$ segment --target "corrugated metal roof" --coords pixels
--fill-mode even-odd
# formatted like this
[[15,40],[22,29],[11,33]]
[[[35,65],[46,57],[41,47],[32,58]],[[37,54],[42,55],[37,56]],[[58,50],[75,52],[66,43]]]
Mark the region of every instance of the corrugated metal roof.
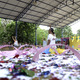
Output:
[[80,19],[80,14],[79,16],[80,10],[80,0],[0,0],[0,18],[10,19],[12,20],[16,20],[28,22],[38,24],[49,26],[50,25],[54,27],[64,27],[69,24],[79,19]]

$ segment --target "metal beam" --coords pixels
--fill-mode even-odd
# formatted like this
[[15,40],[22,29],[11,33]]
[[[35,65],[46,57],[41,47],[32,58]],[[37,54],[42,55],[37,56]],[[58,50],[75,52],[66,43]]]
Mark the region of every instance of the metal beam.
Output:
[[[60,8],[62,8],[66,6],[66,5],[62,4],[58,5],[58,7],[56,7],[47,3],[46,3],[42,1],[38,1],[40,2],[50,6],[58,9],[67,13],[70,13],[67,11]],[[67,5],[71,5],[73,5],[71,3]],[[69,0],[67,0],[67,1],[68,1]]]
[[[65,14],[67,15],[63,16],[63,18],[59,18],[59,20],[62,19],[60,20],[65,20],[70,17],[70,16],[75,15],[74,10],[69,14]],[[57,19],[55,22],[50,25],[52,25],[56,23],[57,21],[58,23]],[[55,1],[57,1],[61,3],[63,3],[57,0]],[[79,6],[77,9],[80,8]],[[68,5],[67,4],[67,6],[68,6]],[[73,15],[73,13],[74,13],[74,14]],[[79,17],[79,16],[78,15],[78,17]]]
[[[0,14],[4,15],[11,16],[15,18],[16,16],[8,14],[2,13],[0,13]],[[36,20],[23,17],[22,19],[26,19],[34,21],[36,21]],[[31,15],[30,14],[30,16],[31,16]],[[7,17],[7,19],[8,19],[8,18]],[[13,18],[13,20],[14,20],[14,19]]]
[[[40,18],[42,17],[38,16],[37,16],[30,14],[27,13],[26,15],[28,15]],[[54,18],[58,18],[59,20],[59,17],[53,16],[49,15]],[[49,20],[55,21],[56,20],[50,19],[46,19]],[[69,20],[65,20],[68,21],[69,23]],[[37,21],[36,19],[35,23]],[[33,11],[35,11],[34,9]],[[74,15],[73,13],[72,15]],[[71,19],[73,19],[72,17]],[[38,11],[38,13],[39,13],[39,12]],[[68,11],[68,13],[69,13],[69,12]]]
[[[18,20],[23,17],[32,6],[33,6],[34,0],[31,0],[31,1],[23,10],[15,19],[16,20]],[[35,1],[37,2],[38,0]]]
[[0,1],[0,3],[4,3],[9,5],[21,8],[25,8],[14,4],[13,4],[6,2]]
[[45,13],[38,11],[30,9],[30,11],[33,11],[41,14],[45,14]]
[[[13,5],[9,3],[3,2],[4,3],[14,6],[15,6],[13,3]],[[44,8],[39,7],[39,8],[43,9]],[[24,1],[19,1],[22,2]],[[16,6],[19,7],[21,6]],[[28,2],[27,4],[29,4]],[[1,0],[1,2],[2,2],[2,1]]]
[[25,15],[29,15],[35,17],[40,18],[40,16],[32,14],[28,14],[28,13]]
[[[31,16],[40,18],[40,16],[38,16],[26,13],[28,14],[25,15],[30,15]],[[47,20],[54,21],[56,20],[51,19],[47,19]],[[60,18],[58,17],[54,16],[56,18]],[[25,19],[27,19],[26,17]],[[69,21],[68,19],[67,21]],[[29,18],[28,17],[28,19],[29,19]],[[35,19],[35,21],[36,21],[36,20]]]
[[[0,14],[7,15],[7,16],[11,16],[15,18],[16,16],[13,15],[10,15],[10,14],[0,13]],[[36,20],[23,17],[22,19],[28,19],[28,20],[32,20],[32,21],[34,20],[37,23]],[[30,16],[38,17],[38,16],[30,15]],[[48,19],[49,20],[55,21],[56,20]],[[53,16],[57,18],[59,17]],[[29,15],[29,14],[28,15]],[[21,17],[20,18],[21,18]],[[69,21],[69,20],[68,21]]]
[[[62,22],[71,16],[72,16],[72,14],[68,14],[62,18],[59,18],[60,21],[57,21],[57,20],[53,23],[51,25],[55,24],[56,22],[61,23]],[[73,12],[72,11],[72,13],[73,13]],[[75,13],[76,15],[76,12]],[[71,19],[71,18],[70,17],[70,19]],[[67,21],[68,21],[68,20],[67,19]]]
[[[50,25],[57,25],[62,22],[57,21],[53,23]],[[62,19],[65,20],[67,19]],[[69,24],[71,21],[68,23]],[[75,20],[75,19],[74,18],[74,20]],[[56,23],[57,24],[55,24],[55,23]]]
[[37,20],[27,18],[23,17],[22,19],[27,19],[28,20],[35,21]]
[[10,20],[14,20],[15,19],[10,19],[6,17],[7,18],[3,17],[0,17],[1,18]]
[[[57,8],[57,9],[61,10],[70,14],[69,12],[66,11],[65,10],[61,9],[62,7],[61,6],[58,6],[58,8],[42,1],[38,1],[41,2],[52,7]],[[55,12],[56,14],[62,15],[62,14]],[[49,14],[50,16],[54,17],[53,16]],[[75,16],[79,17],[75,14]],[[47,19],[43,17],[42,18]],[[37,5],[36,7],[38,7]],[[42,8],[43,10],[44,8]],[[74,18],[71,18],[74,19]],[[49,10],[48,10],[50,12]],[[71,5],[71,4],[70,4]],[[41,8],[41,7],[40,7]],[[60,8],[59,7],[60,7]],[[45,15],[45,14],[44,14]]]
[[80,1],[80,0],[76,2],[77,3],[79,3]]
[[16,16],[9,14],[4,13],[0,12],[0,14],[4,15],[11,16],[15,18]]
[[0,7],[0,9],[8,10],[11,11],[19,13],[21,12],[17,11],[11,9]]
[[[53,10],[54,10],[54,12],[56,12],[56,10],[54,10],[55,9],[55,7],[52,8],[51,10],[48,10],[48,12],[43,15],[42,17],[38,19],[37,21],[39,23],[43,22],[46,19],[47,19],[50,14],[53,13]],[[58,6],[58,5],[57,5]]]
[[[48,18],[48,16],[52,16],[51,13],[55,13],[60,15],[62,15],[62,14],[58,13],[55,11],[53,12],[54,8],[56,9],[59,9],[65,12],[70,13],[64,10],[63,10],[54,6],[52,6],[44,2],[43,3],[49,5],[49,6],[54,7],[50,11],[48,11],[48,13],[45,14],[40,18],[37,21],[39,25],[39,23],[42,23],[46,19]],[[42,1],[39,1],[39,2],[42,2]],[[58,7],[59,5],[57,5]],[[74,19],[73,17],[72,19]],[[63,0],[64,1],[64,0]],[[64,16],[64,15],[63,16]]]
[[[63,18],[60,18],[50,25],[58,25],[58,24],[63,22],[65,20],[70,17],[68,13],[65,17],[64,15]],[[66,16],[67,16],[67,17],[66,18]]]
[[80,19],[80,17],[76,19],[75,19],[69,23],[61,27],[64,27]]
[[[57,8],[55,6],[49,4],[42,1],[37,0],[38,2],[44,3],[44,4],[49,5],[49,6]],[[66,5],[63,4],[64,6],[61,6],[62,5],[61,2],[60,5],[58,6],[58,9],[65,7]],[[21,1],[21,0],[16,0],[23,3],[30,4],[24,1]],[[45,9],[45,10],[49,10],[38,6],[40,6],[32,5],[39,8],[38,8]],[[67,12],[67,11],[61,9],[62,11]],[[80,2],[80,1],[78,1],[74,3]],[[67,1],[70,1],[70,0],[67,0]],[[63,0],[65,2],[65,0]],[[71,3],[69,5],[71,5]],[[71,0],[72,1],[72,0]]]
[[31,1],[23,10],[15,19],[16,20],[18,20],[24,16],[25,13],[26,15],[26,12],[33,6],[31,5],[34,1],[35,0],[31,0]]
[[[42,1],[37,0],[38,2],[44,3],[44,4],[49,5],[49,6],[57,8],[56,7]],[[50,11],[47,9],[35,5],[32,5],[36,7],[41,8],[42,9]],[[57,9],[59,9],[68,13],[67,11],[60,9],[60,8],[63,8],[65,5],[63,7],[62,6],[59,6]],[[25,2],[20,0],[17,0],[21,2],[28,4],[30,3]],[[39,13],[45,14],[44,13],[40,12]],[[37,12],[37,11],[33,10],[34,11]],[[62,14],[59,14],[59,15],[62,15]],[[70,6],[71,4],[69,4]],[[61,7],[59,8],[59,7]],[[51,16],[51,15],[50,16]]]
[[[36,5],[30,4],[32,5],[36,7],[40,8],[44,10],[48,10],[50,9],[46,9],[42,7]],[[22,2],[28,4],[29,4],[28,2],[24,2],[24,1],[19,0],[17,1]],[[38,1],[40,0],[35,0]],[[33,1],[34,3],[34,0]]]
[[[68,7],[79,12],[80,12],[79,10],[73,8],[68,5],[66,5]],[[61,2],[57,0],[54,0],[60,3],[61,4],[65,5],[65,3]],[[78,5],[78,4],[74,2],[76,4],[79,6],[78,8],[80,8],[80,5]]]
[[[24,1],[21,0],[16,0],[23,3],[30,4]],[[40,2],[44,3],[44,4],[47,4],[47,5],[52,6],[53,6],[47,3],[44,2],[42,1],[39,1]],[[76,3],[80,2],[80,0],[79,1],[76,1]],[[70,0],[67,0],[67,1],[70,1]],[[69,5],[71,5],[70,3]],[[37,0],[38,1],[38,0]],[[71,0],[72,1],[72,0]],[[65,6],[65,5],[64,5]]]
[[[50,25],[52,23],[46,22],[42,22]],[[65,24],[67,23],[62,23]],[[57,23],[56,25],[58,25]],[[59,26],[60,26],[60,25],[59,24]]]

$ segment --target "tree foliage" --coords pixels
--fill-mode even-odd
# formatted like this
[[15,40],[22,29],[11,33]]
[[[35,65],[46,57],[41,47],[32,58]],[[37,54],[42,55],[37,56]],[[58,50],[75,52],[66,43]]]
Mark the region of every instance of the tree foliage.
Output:
[[[20,43],[26,43],[35,44],[35,24],[34,24],[23,22],[18,21],[17,24],[17,33],[18,37],[17,38]],[[5,22],[3,19],[3,23],[5,23],[6,24],[6,31],[4,31],[4,27],[5,25],[4,26],[1,22],[1,18],[0,20],[0,43],[6,42],[6,43],[10,42],[13,43],[12,36],[15,36],[15,30],[16,32],[15,28],[16,26],[14,21],[10,21],[8,23],[6,19],[6,23]],[[62,28],[55,28],[55,33],[57,38],[61,38],[62,36],[62,30],[63,32],[63,37],[69,37],[73,35],[72,32],[71,27],[69,26]],[[44,38],[46,38],[47,41],[48,31],[47,30],[41,29],[38,27],[37,30],[37,42],[38,44],[42,44],[43,41],[41,40]],[[79,29],[78,33],[78,35],[80,31]]]
[[5,33],[6,29],[7,24],[11,23],[12,21],[13,20],[3,19],[1,17],[1,23],[2,33],[4,31]]
[[77,35],[79,35],[80,37],[80,29],[78,30],[77,31]]
[[1,24],[1,17],[0,19],[0,33],[3,32],[3,28]]
[[3,43],[8,41],[6,30],[6,26],[12,22],[12,20],[9,20],[0,18],[0,43]]
[[[17,24],[17,38],[20,44],[21,43],[26,43],[35,44],[35,24],[34,24],[23,22],[18,21]],[[7,43],[9,42],[13,43],[12,36],[15,36],[15,33],[16,29],[15,31],[16,27],[15,22],[13,21],[9,22],[11,23],[6,24],[6,31],[4,31],[4,29],[0,34],[0,43],[5,43],[3,42]],[[44,30],[43,30],[38,27],[37,30],[37,43],[40,44],[41,43],[42,45],[42,42],[43,36],[45,36],[43,37],[47,39],[48,31]],[[3,26],[5,25],[1,26],[3,30],[4,28]],[[4,23],[4,22],[3,21],[3,23]]]
[[73,35],[72,31],[70,26],[66,26],[65,28],[64,26],[63,33],[63,37],[69,37]]
[[47,39],[48,33],[48,31],[43,29],[40,29],[38,26],[37,33],[37,42],[38,44],[42,44],[43,42],[43,38]]
[[60,28],[55,28],[55,33],[57,38],[61,38],[62,36],[62,29]]
[[[35,24],[27,23],[26,22],[19,22],[17,23],[17,34],[18,36],[17,38],[19,42],[21,42],[21,43],[30,43],[33,44],[34,42],[36,40],[34,39],[35,38]],[[11,33],[11,35],[10,38],[11,38],[11,36],[14,36],[15,35],[15,24],[14,23],[9,25],[9,26],[7,26],[7,32],[9,34]],[[11,27],[12,29],[10,29]],[[13,26],[13,27],[12,26]],[[11,33],[12,32],[12,33]]]
[[[33,44],[35,41],[35,24],[28,23],[24,22],[19,22],[18,20],[17,25],[17,33],[18,37],[17,38],[20,43],[29,43]],[[12,36],[15,36],[15,28],[16,26],[14,21],[10,23],[6,26],[6,32],[2,32],[0,36],[1,36],[1,37],[4,42],[12,42],[13,40],[12,41]],[[5,40],[5,39],[6,39],[7,40]],[[3,40],[3,39],[4,39],[4,40]]]
[[[69,37],[73,35],[72,31],[70,26],[67,26],[63,28],[56,28],[55,31],[56,37],[58,38],[65,37],[63,38],[68,37]],[[62,34],[63,34],[63,35],[62,36]]]

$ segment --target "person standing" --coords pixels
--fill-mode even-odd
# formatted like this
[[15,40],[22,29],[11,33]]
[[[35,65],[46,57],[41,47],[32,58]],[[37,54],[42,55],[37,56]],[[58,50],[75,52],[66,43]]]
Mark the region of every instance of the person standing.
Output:
[[52,29],[51,27],[48,32],[49,34],[47,40],[48,40],[47,45],[50,45],[55,44],[56,37],[54,31],[53,27]]
[[[49,33],[48,36],[47,41],[47,45],[50,45],[55,44],[56,37],[54,32],[53,28],[50,27],[49,31],[47,32]],[[51,52],[49,50],[51,49],[49,48],[45,50],[44,53],[49,54]],[[53,46],[53,48],[56,48],[56,46]]]
[[43,47],[47,46],[47,43],[45,37],[43,40]]
[[19,46],[18,42],[15,35],[15,37],[12,36],[12,38],[14,42],[14,46],[17,47]]
[[43,47],[47,46],[47,42],[45,37],[44,39],[44,35],[42,40],[43,42]]

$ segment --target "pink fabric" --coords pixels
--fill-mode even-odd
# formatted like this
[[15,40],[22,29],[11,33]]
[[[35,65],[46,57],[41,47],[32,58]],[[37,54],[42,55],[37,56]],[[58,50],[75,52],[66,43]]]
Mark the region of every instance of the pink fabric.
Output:
[[[10,46],[14,47],[15,50],[9,51],[0,51],[0,56],[4,56],[9,57],[15,56],[17,54],[21,55],[25,55],[29,53],[30,52],[31,53],[35,53],[34,57],[33,55],[33,60],[36,61],[40,60],[39,59],[39,54],[41,53],[48,48],[50,48],[54,46],[57,46],[57,45],[60,46],[58,45],[62,46],[66,46],[68,49],[65,50],[61,55],[65,54],[66,51],[67,53],[70,49],[74,54],[74,56],[75,54],[80,61],[80,54],[75,50],[67,45],[62,44],[58,44],[48,45],[48,46],[37,49],[35,46],[31,45],[33,47],[31,48],[27,48],[23,50],[19,50],[23,47],[28,45],[26,44],[21,46],[17,49],[16,47],[15,47],[11,45],[6,45],[0,46],[0,49],[4,47],[10,47]],[[55,48],[55,47],[52,49],[58,54],[56,55],[60,55]],[[26,51],[27,49],[28,51]],[[29,49],[30,50],[28,50],[28,49]]]
[[73,52],[76,57],[77,55],[77,57],[80,61],[80,56],[79,52],[69,46],[67,47]]
[[28,46],[28,44],[23,44],[25,45],[21,45],[18,49],[19,50],[23,47]]
[[[39,59],[39,54],[43,52],[45,50],[53,46],[57,46],[55,44],[54,45],[50,45],[43,47],[36,51],[38,52],[33,56],[33,61],[38,61]],[[58,54],[58,52],[53,48],[56,53]]]
[[0,56],[2,56],[11,57],[16,55],[18,50],[17,48],[11,45],[2,45],[4,46],[0,46],[0,49],[6,47],[14,47],[15,50],[9,51],[0,51]]
[[10,57],[14,57],[16,55],[17,51],[15,50],[11,51],[2,51],[1,55],[3,56]]
[[34,53],[36,53],[37,49],[35,46],[31,46],[33,47],[29,50],[29,52]]
[[[23,50],[19,50],[23,47],[28,46],[28,44],[24,44],[26,45],[21,45],[18,49],[18,53],[19,55],[23,55],[26,54],[25,55],[29,52],[25,51],[29,48],[27,48]],[[25,52],[26,53],[24,53],[24,52]]]
[[[18,48],[15,47],[11,45],[6,45],[0,46],[0,49],[6,47],[14,47],[15,50],[9,51],[0,51],[0,56],[12,57],[13,55],[13,58],[16,54],[21,55],[25,55],[31,52],[33,53],[36,52],[36,47],[32,45],[31,44],[32,48],[27,48],[23,50],[19,50],[23,47],[26,46],[28,46],[28,44],[24,44],[26,45],[23,45]],[[27,52],[27,50],[28,50],[28,51]]]
[[[75,50],[67,45],[61,44],[52,44],[54,45],[49,45],[45,47],[43,47],[36,51],[38,52],[33,56],[33,61],[38,61],[39,59],[39,54],[45,50],[52,47],[53,46],[66,46],[68,49],[63,52],[62,55],[66,53],[64,52],[68,52],[70,49],[74,54],[74,56],[75,54],[80,61],[80,54]],[[58,56],[59,54],[54,47],[53,49],[57,54]]]
[[[25,48],[24,50],[20,50],[22,47],[27,46],[28,46],[28,44],[27,44],[20,46],[18,49],[18,51],[19,55],[23,55],[21,54],[25,55],[29,53],[30,52],[31,53],[35,53],[36,51],[36,47],[33,45],[29,45],[32,46],[32,48]],[[27,52],[27,50],[28,50],[28,51]]]

